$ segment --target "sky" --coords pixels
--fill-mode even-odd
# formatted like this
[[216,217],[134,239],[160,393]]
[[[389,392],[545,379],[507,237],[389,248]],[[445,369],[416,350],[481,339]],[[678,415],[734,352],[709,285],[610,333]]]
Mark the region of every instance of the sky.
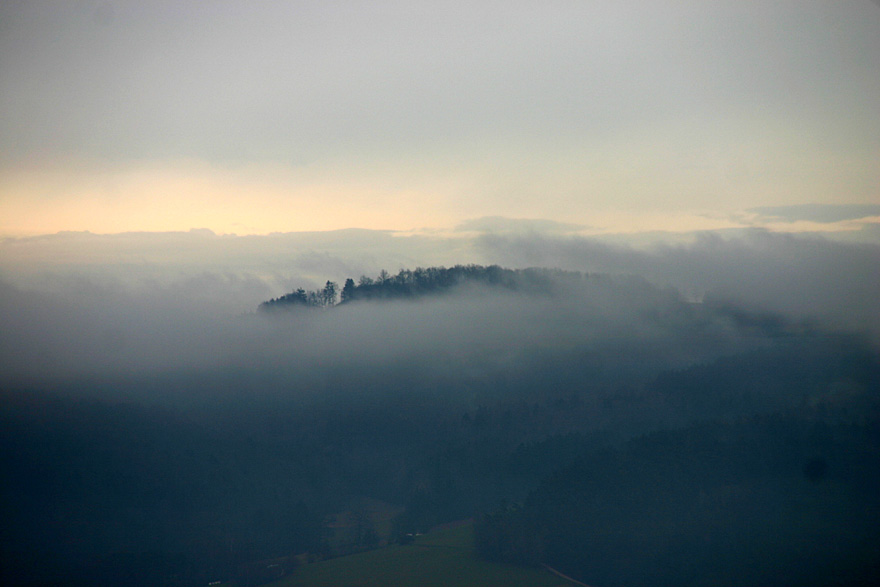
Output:
[[0,237],[21,238],[75,230],[101,234],[209,230],[221,236],[333,230],[452,231],[499,218],[572,226],[585,235],[762,227],[780,231],[855,231],[880,221],[880,6],[868,0],[619,2],[270,2],[34,0],[2,2],[0,21]]

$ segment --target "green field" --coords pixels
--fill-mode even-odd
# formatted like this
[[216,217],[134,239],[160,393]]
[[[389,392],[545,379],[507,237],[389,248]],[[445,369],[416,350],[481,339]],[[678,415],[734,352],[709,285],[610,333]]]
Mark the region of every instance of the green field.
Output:
[[473,527],[469,524],[454,528],[436,531],[417,538],[414,544],[403,546],[399,545],[306,565],[297,569],[288,578],[273,584],[273,587],[385,587],[392,585],[399,587],[494,587],[570,587],[570,584],[546,571],[491,563],[478,559],[473,544]]

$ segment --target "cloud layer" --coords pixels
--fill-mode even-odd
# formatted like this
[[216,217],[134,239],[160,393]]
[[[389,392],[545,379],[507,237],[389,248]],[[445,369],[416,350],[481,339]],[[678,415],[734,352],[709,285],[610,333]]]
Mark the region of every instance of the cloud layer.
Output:
[[[640,248],[581,237],[562,237],[547,233],[444,237],[404,236],[368,231],[344,231],[336,233],[275,235],[263,237],[222,237],[208,233],[100,235],[72,234],[4,242],[0,305],[4,322],[0,341],[3,376],[36,379],[115,373],[141,373],[265,364],[274,368],[288,362],[303,366],[328,360],[403,361],[417,357],[491,356],[500,361],[543,348],[643,348],[656,354],[669,338],[669,361],[693,361],[701,344],[720,353],[739,344],[730,324],[706,323],[698,336],[685,302],[697,300],[736,305],[748,312],[772,312],[793,320],[811,320],[820,325],[868,332],[880,340],[880,247],[756,231],[737,236],[702,234],[687,244],[662,244]],[[251,314],[260,302],[300,287],[314,288],[326,281],[420,266],[450,265],[460,262],[520,267],[541,266],[612,275],[609,286],[578,287],[559,300],[478,294],[415,304],[358,305],[273,326]]]
[[243,9],[237,2],[32,1],[3,3],[0,18],[0,234],[29,235],[66,230],[184,230],[200,225],[228,234],[352,227],[406,229],[457,223],[499,213],[593,226],[596,215],[678,214],[763,205],[876,202],[880,85],[877,81],[880,13],[867,2],[746,4],[729,0],[631,6],[601,2],[499,3],[265,2]]

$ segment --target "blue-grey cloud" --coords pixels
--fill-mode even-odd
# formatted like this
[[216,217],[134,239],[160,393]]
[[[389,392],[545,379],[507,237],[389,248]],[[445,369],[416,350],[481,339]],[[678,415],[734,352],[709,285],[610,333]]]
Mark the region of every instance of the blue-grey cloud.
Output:
[[800,205],[776,206],[767,206],[751,208],[747,211],[758,215],[761,221],[780,221],[785,222],[808,221],[823,223],[831,223],[880,216],[880,204],[802,204]]

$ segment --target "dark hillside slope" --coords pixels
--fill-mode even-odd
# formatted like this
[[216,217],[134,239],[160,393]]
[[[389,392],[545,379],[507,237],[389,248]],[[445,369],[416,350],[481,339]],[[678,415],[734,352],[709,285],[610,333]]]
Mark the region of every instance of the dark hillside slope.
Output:
[[[286,559],[285,574],[304,551],[312,560],[363,551],[456,519],[481,518],[482,554],[523,563],[547,563],[592,585],[642,584],[651,573],[678,585],[709,584],[728,575],[751,585],[779,575],[748,574],[748,569],[805,569],[827,580],[834,571],[862,578],[872,569],[857,557],[876,544],[880,365],[875,349],[857,337],[683,300],[677,293],[635,278],[467,267],[437,276],[468,275],[438,294],[383,295],[383,286],[365,287],[378,297],[347,300],[327,309],[245,315],[217,348],[220,366],[76,379],[41,388],[20,389],[7,382],[0,395],[0,583],[5,585],[100,584],[195,586],[247,575],[263,561]],[[379,521],[364,505],[381,502],[388,515]],[[782,551],[770,548],[772,537],[784,538]],[[779,562],[768,566],[763,551]]]

